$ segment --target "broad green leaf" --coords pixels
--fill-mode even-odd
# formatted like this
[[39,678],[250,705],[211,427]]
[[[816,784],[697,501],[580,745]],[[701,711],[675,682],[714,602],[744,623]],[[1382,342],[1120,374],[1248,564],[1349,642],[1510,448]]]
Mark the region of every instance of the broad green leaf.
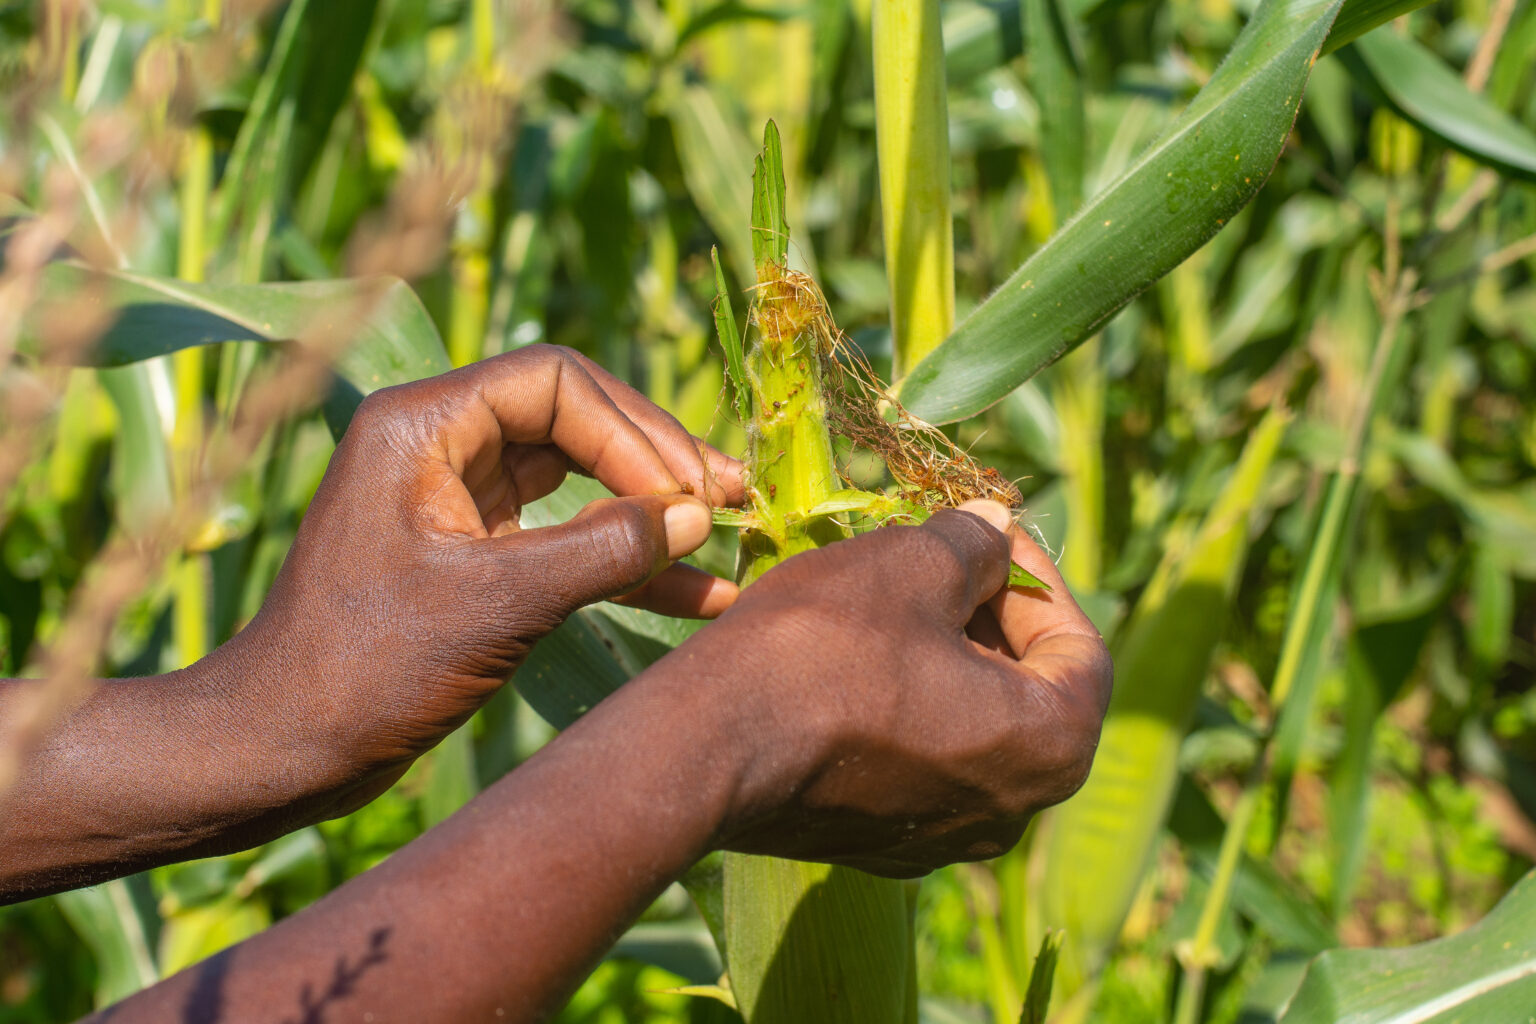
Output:
[[[906,1011],[906,990],[899,977],[893,984],[890,964],[913,966],[904,898],[887,899],[887,892],[896,883],[847,868],[741,855],[728,857],[725,887],[725,902],[730,975],[738,1005],[749,1024],[900,1024]],[[762,942],[763,933],[779,936],[778,942]],[[806,1007],[816,1007],[811,1020],[804,1015]]]
[[1376,28],[1403,15],[1427,5],[1431,0],[1346,0],[1340,9],[1328,38],[1321,51],[1322,56],[1330,54]]
[[120,1000],[159,980],[155,951],[159,922],[147,876],[137,875],[54,896],[67,920],[94,954],[98,972],[95,1000],[98,1008]]
[[382,387],[440,373],[450,368],[435,324],[405,282],[389,279],[319,281],[285,284],[229,285],[190,284],[170,278],[97,270],[75,263],[56,263],[45,272],[47,295],[58,300],[93,294],[92,283],[107,282],[110,323],[93,352],[98,365],[123,366],[191,347],[230,341],[274,342],[305,341],[320,337],[348,342],[335,363],[338,383],[326,405],[327,418],[338,435],[363,397]]
[[1332,950],[1319,955],[1309,966],[1301,986],[1280,1016],[1280,1024],[1454,1024],[1458,1022],[1520,1022],[1528,1020],[1536,1006],[1536,875],[1535,871],[1518,882],[1482,922],[1457,935],[1402,949]]
[[1471,91],[1458,75],[1435,54],[1408,37],[1392,32],[1377,32],[1358,39],[1352,48],[1340,53],[1350,70],[1381,96],[1396,112],[1419,128],[1471,158],[1527,180],[1536,180],[1536,134],[1495,106],[1488,98]]
[[1172,545],[1115,644],[1116,686],[1088,782],[1077,795],[1042,817],[1042,841],[1036,852],[1046,865],[1034,893],[1045,926],[1067,930],[1059,981],[1066,998],[1092,980],[1118,936],[1166,818],[1178,779],[1178,755],[1245,559],[1249,520],[1286,427],[1287,414],[1271,411],[1254,432],[1226,486],[1195,535],[1186,545]]
[[98,378],[118,411],[119,427],[113,441],[114,457],[110,469],[116,517],[127,530],[137,533],[155,523],[171,512],[175,501],[169,440],[171,425],[167,420],[173,387],[166,359],[97,371]]
[[1291,130],[1315,54],[1325,38],[1342,0],[1265,0],[1219,69],[1170,129],[1123,176],[1091,200],[903,381],[898,392],[904,405],[917,416],[936,423],[954,422],[980,412],[1098,330],[1124,305],[1206,242],[1257,193],[1273,168]]
[[607,954],[607,959],[626,958],[654,965],[677,975],[696,986],[713,984],[719,981],[723,971],[721,958],[708,929],[700,920],[684,920],[664,922],[643,922],[630,928]]

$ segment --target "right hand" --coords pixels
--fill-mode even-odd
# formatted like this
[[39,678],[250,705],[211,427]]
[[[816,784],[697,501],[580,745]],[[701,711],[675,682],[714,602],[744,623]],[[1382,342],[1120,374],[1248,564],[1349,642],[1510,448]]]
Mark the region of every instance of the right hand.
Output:
[[[716,843],[726,849],[847,865],[891,877],[917,876],[951,862],[995,857],[1016,844],[1032,814],[1073,794],[1087,778],[1110,694],[1113,667],[1103,640],[1071,597],[1053,563],[994,502],[971,502],[961,511],[940,511],[922,526],[888,528],[795,557],[764,575],[721,617],[652,670],[685,680],[714,713],[730,716],[722,762],[736,772],[734,791]],[[1010,556],[1053,588],[1049,592],[1006,588]]]

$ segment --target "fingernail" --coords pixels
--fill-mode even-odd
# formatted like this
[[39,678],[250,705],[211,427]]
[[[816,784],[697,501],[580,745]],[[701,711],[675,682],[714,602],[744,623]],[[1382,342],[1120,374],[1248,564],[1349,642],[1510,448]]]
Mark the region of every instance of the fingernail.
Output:
[[996,501],[980,499],[965,502],[959,506],[960,510],[968,512],[981,518],[998,530],[1006,534],[1013,524],[1012,514],[1005,506]]
[[668,555],[673,561],[698,549],[711,534],[712,516],[709,506],[697,499],[682,498],[665,509],[664,516],[664,527],[668,544]]

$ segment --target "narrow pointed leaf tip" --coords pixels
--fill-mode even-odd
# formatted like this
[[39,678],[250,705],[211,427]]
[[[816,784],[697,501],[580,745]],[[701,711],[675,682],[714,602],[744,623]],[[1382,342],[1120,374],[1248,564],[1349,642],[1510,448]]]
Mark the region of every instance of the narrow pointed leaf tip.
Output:
[[789,232],[785,211],[786,187],[783,165],[781,139],[775,122],[770,120],[765,124],[763,150],[756,158],[753,180],[752,227],[753,252],[759,281],[768,280],[765,269],[770,263],[782,268],[787,265]]
[[1014,588],[1042,589],[1050,593],[1053,589],[1046,583],[1029,572],[1016,562],[1010,562],[1008,586]]
[[714,317],[718,336],[725,354],[728,378],[734,397],[734,405],[743,425],[751,420],[750,385],[746,374],[742,342],[735,318],[728,288],[719,257],[718,248],[712,247],[711,253],[716,285],[716,299],[714,309]]
[[1019,1024],[1045,1024],[1052,994],[1057,961],[1065,935],[1063,930],[1053,930],[1044,937],[1033,967]]

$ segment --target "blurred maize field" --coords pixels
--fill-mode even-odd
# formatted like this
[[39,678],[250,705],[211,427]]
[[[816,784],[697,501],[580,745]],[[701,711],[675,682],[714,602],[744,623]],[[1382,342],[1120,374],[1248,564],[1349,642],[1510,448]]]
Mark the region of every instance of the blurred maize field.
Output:
[[[1523,1021],[1536,1000],[1530,951],[1506,963],[1477,945],[1345,955],[1338,947],[1405,947],[1474,929],[1504,895],[1490,949],[1536,934],[1536,888],[1516,885],[1536,861],[1536,199],[1536,0],[948,0],[938,4],[947,123],[956,338],[912,371],[901,396],[1022,488],[1030,521],[1116,654],[1117,691],[1092,779],[999,861],[939,871],[917,891],[915,937],[921,1021],[1017,1022],[1037,949],[1062,931],[1052,1021],[1226,1023],[1340,1020],[1371,970],[1418,970],[1429,992],[1466,991],[1483,968],[1508,991],[1461,1020]],[[887,377],[893,363],[891,253],[875,86],[897,58],[872,44],[883,0],[0,0],[0,675],[47,675],[66,697],[92,674],[137,675],[185,666],[228,638],[260,605],[360,392],[540,341],[580,348],[727,451],[742,451],[714,341],[712,246],[737,296],[752,282],[751,168],[765,120],[782,130],[795,262],[819,280],[841,327]],[[592,661],[591,642],[629,614],[599,610],[550,638],[507,690],[369,807],[257,849],[0,910],[0,1022],[70,1020],[259,931],[388,856],[517,764],[687,627],[628,627],[616,667]],[[716,984],[723,963],[695,906],[674,886],[621,942],[558,1018],[561,1024],[741,1020],[723,1002],[679,990]],[[1169,152],[1236,164],[1228,206],[1202,206],[1203,182],[1174,191],[1146,172]],[[1064,318],[1061,345],[1025,359],[1036,279]],[[1219,147],[1269,117],[1279,162]],[[1419,1021],[1403,995],[1376,989],[1374,1005]],[[0,787],[25,746],[8,733]],[[727,536],[704,556],[729,572]]]

